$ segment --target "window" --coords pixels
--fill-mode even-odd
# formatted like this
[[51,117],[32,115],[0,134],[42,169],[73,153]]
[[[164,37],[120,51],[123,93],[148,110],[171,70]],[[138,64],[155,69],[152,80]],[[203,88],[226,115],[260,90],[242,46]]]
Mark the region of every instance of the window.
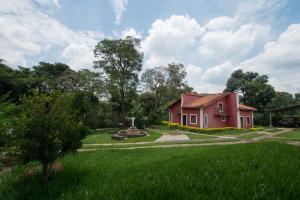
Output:
[[224,103],[220,102],[218,104],[218,110],[219,112],[223,112],[223,104]]
[[248,116],[247,115],[246,120],[247,125],[248,125],[252,124],[250,122],[250,117]]
[[222,121],[226,121],[227,117],[226,119],[226,116],[222,116]]
[[208,115],[204,115],[204,128],[207,128],[208,126]]
[[197,115],[195,114],[191,114],[190,117],[190,124],[197,124]]

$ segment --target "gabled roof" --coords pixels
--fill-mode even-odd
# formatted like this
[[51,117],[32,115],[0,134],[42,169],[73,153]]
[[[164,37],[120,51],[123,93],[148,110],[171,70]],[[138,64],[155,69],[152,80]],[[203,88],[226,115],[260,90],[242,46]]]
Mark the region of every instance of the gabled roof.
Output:
[[243,104],[240,104],[239,106],[240,110],[247,110],[251,111],[255,111],[258,110],[254,108]]
[[196,108],[205,107],[225,97],[231,93],[219,93],[215,94],[199,94],[199,98],[198,98],[191,102],[182,106],[185,108]]

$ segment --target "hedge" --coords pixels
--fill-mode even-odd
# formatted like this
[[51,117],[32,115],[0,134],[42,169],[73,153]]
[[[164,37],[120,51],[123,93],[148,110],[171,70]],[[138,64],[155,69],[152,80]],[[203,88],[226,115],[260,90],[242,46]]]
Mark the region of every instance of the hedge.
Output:
[[167,126],[172,129],[177,129],[187,131],[200,133],[213,132],[219,132],[229,130],[243,130],[258,131],[263,130],[263,127],[258,127],[246,129],[242,128],[231,127],[215,128],[201,128],[193,127],[183,126],[178,123],[171,123],[166,121],[162,121],[161,124]]

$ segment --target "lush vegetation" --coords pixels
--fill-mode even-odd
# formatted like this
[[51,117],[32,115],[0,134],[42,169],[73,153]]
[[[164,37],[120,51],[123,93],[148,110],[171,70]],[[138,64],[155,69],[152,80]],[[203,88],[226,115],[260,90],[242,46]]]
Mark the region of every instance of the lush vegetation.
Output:
[[1,175],[0,199],[12,200],[17,199],[120,199],[229,199],[297,199],[300,194],[299,188],[300,184],[300,156],[298,148],[284,144],[274,143],[258,143],[227,146],[215,146],[200,148],[182,148],[127,150],[110,150],[79,153],[75,155],[69,155],[59,160],[65,165],[65,170],[56,172],[47,186],[41,185],[38,175],[30,176],[22,176],[24,168],[30,168],[30,165],[14,168],[10,174]]

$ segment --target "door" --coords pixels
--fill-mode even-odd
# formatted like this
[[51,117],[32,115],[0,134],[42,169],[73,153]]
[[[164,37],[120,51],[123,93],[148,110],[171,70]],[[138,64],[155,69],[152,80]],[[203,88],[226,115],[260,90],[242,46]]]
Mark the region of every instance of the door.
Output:
[[187,115],[186,117],[185,113],[183,116],[182,114],[182,125],[185,126],[186,126]]
[[242,116],[241,115],[240,120],[241,128],[244,128],[244,117]]

